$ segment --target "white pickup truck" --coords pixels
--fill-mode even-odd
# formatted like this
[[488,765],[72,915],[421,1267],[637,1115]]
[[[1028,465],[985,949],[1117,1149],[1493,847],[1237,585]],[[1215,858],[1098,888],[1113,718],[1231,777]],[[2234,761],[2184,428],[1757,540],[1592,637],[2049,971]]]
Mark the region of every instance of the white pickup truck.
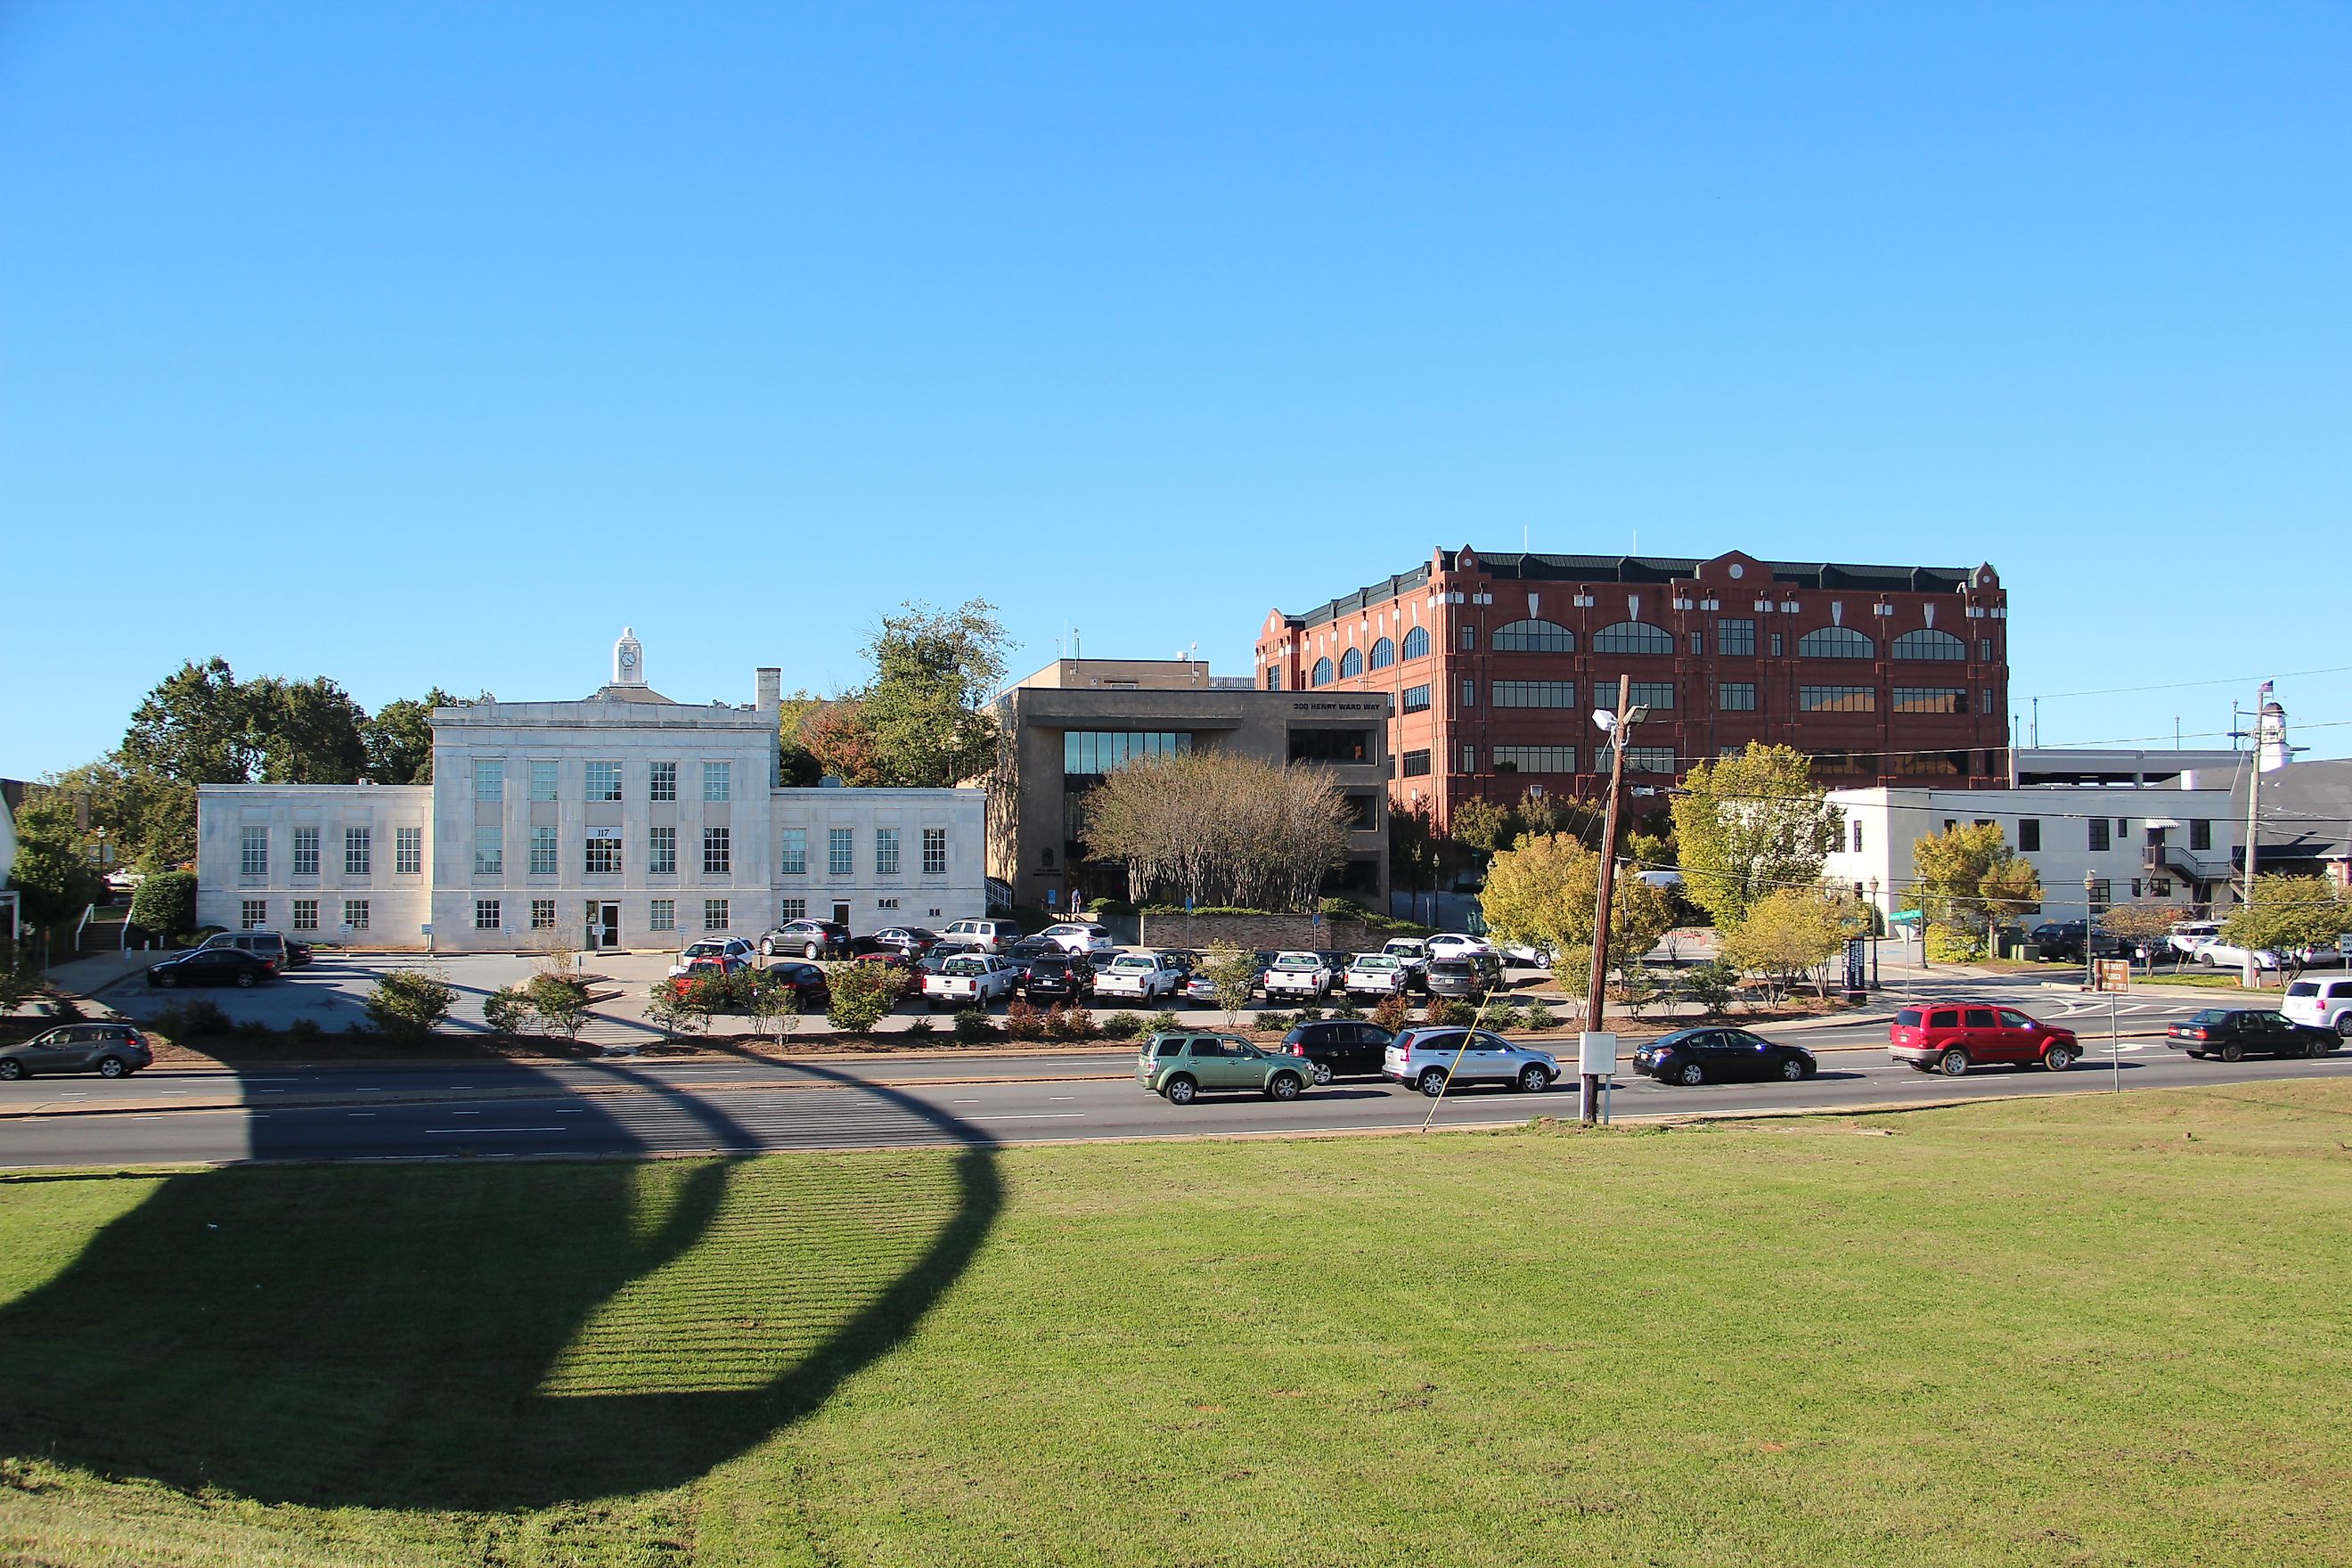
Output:
[[1319,999],[1329,994],[1335,976],[1317,953],[1307,951],[1279,952],[1265,973],[1265,987],[1268,1001],[1295,997]]
[[1343,987],[1349,996],[1386,996],[1404,994],[1411,975],[1402,958],[1384,953],[1358,953],[1351,957],[1343,976]]
[[1097,998],[1129,997],[1150,1001],[1176,995],[1185,984],[1185,973],[1153,953],[1121,954],[1094,972],[1094,994]]
[[952,957],[936,973],[924,973],[921,984],[922,998],[932,1012],[949,1008],[986,1007],[992,1002],[1012,996],[1020,971],[992,954],[978,953]]

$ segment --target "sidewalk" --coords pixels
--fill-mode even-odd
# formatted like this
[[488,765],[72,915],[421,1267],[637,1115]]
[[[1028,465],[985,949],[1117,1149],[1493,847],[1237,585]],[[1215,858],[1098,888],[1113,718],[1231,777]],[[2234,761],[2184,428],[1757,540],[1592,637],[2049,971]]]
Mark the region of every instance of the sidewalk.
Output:
[[102,954],[77,959],[55,965],[46,972],[46,978],[61,990],[79,998],[95,998],[105,990],[143,972],[150,964],[172,954],[163,950]]

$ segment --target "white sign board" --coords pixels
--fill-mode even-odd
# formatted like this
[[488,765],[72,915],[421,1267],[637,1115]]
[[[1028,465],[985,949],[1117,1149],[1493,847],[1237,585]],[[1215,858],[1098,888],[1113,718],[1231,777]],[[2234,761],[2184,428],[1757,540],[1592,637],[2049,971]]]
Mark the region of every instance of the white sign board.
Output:
[[1618,1037],[1613,1032],[1599,1031],[1580,1032],[1579,1042],[1580,1073],[1587,1075],[1608,1076],[1613,1073],[1617,1059]]

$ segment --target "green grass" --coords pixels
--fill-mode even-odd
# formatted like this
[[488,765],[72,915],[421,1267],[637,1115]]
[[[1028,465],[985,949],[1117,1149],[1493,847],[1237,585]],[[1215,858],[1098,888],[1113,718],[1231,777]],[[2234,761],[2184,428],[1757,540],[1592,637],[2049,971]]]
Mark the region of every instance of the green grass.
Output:
[[1937,1113],[1690,1129],[797,1157],[737,1162],[289,1169],[24,1182],[0,1194],[0,1563],[1455,1563],[2320,1564],[2352,1559],[2352,1085],[2308,1082],[1987,1104]]

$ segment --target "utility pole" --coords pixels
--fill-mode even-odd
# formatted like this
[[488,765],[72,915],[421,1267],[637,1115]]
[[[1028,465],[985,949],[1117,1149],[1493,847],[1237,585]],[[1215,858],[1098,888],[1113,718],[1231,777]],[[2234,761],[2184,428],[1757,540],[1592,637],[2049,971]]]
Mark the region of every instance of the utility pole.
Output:
[[[1630,700],[1630,675],[1621,675],[1613,721],[1610,726],[1612,760],[1608,796],[1605,806],[1593,941],[1587,991],[1585,1033],[1601,1033],[1604,1014],[1608,934],[1612,906],[1614,867],[1627,732],[1644,714],[1632,709]],[[1580,1121],[1588,1125],[1597,1121],[1600,1075],[1588,1071],[1580,1073]]]
[[[2253,902],[2258,855],[2257,838],[2259,783],[2262,774],[2265,710],[2273,685],[2266,680],[2258,690],[2253,720],[2249,770],[2248,806],[2244,844],[2242,902],[2250,910]],[[2243,953],[2241,978],[2242,988],[2253,989],[2259,983],[2258,961],[2252,942],[2241,943]]]

